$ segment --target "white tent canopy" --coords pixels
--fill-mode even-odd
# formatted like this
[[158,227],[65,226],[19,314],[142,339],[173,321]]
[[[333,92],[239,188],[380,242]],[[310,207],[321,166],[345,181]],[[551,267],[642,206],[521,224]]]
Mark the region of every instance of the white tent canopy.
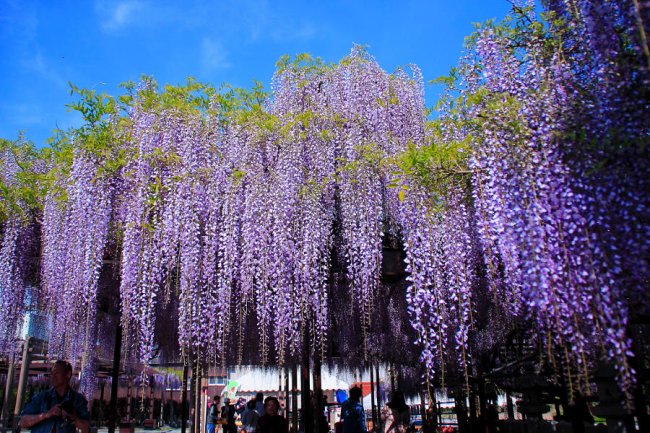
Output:
[[[238,383],[238,393],[254,392],[278,391],[281,387],[284,391],[285,383],[284,371],[280,371],[277,367],[263,368],[242,366],[244,367],[237,367],[234,372],[230,374],[230,382],[234,381]],[[333,371],[323,368],[321,375],[321,388],[324,390],[348,390],[350,386],[354,381],[353,373],[337,371]],[[295,389],[300,390],[300,378]],[[313,386],[313,378],[310,378],[312,388]]]

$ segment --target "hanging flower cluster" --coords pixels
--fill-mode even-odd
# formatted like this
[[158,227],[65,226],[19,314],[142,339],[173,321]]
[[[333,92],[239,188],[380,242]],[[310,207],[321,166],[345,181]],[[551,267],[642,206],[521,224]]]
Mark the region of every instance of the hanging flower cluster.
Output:
[[59,179],[57,187],[51,189],[45,199],[42,230],[41,284],[47,311],[51,314],[52,320],[48,351],[52,357],[75,359],[80,356],[94,353],[96,336],[96,305],[98,281],[103,262],[105,248],[107,243],[112,205],[113,187],[109,178],[98,176],[99,162],[77,149],[69,176]]
[[11,195],[10,193],[14,188],[20,192],[24,188],[25,174],[31,161],[31,155],[19,147],[3,141],[0,147],[0,184],[3,192],[0,203],[0,353],[12,353],[19,348],[16,343],[28,302],[27,295],[32,278],[31,272],[37,241],[36,228],[31,215],[30,203],[20,194]]
[[[201,302],[209,302],[198,297],[199,277],[193,281],[186,276],[192,273],[200,275],[200,262],[180,259],[191,257],[187,250],[191,250],[196,258],[200,233],[197,229],[197,203],[207,198],[191,188],[199,166],[196,161],[201,155],[197,143],[196,130],[191,124],[185,125],[182,118],[171,113],[144,112],[137,103],[131,115],[133,144],[137,156],[124,167],[125,179],[121,188],[119,222],[125,230],[122,242],[121,277],[122,320],[126,341],[137,342],[137,357],[146,363],[153,357],[155,348],[154,336],[156,307],[159,302],[169,302],[172,278],[178,277],[178,287],[181,293],[180,323],[192,323],[193,308],[201,308]],[[188,344],[190,336],[186,328],[180,331],[181,342]],[[173,277],[169,271],[178,267],[178,273]],[[182,159],[189,154],[189,160]]]
[[475,231],[473,225],[474,217],[463,196],[458,190],[448,198],[444,212],[434,212],[430,204],[432,198],[415,187],[403,201],[401,223],[407,257],[407,269],[411,286],[407,294],[412,323],[419,335],[418,342],[422,348],[421,359],[427,369],[427,376],[430,381],[436,372],[440,372],[444,383],[445,366],[450,364],[459,366],[464,373],[466,384],[470,358],[469,333],[475,324],[473,298],[479,284],[477,275],[478,265],[478,255]]

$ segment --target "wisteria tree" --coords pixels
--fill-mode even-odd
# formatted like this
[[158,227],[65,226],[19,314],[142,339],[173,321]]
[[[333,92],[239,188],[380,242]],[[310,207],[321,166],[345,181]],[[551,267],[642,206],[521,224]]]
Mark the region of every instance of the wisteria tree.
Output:
[[[146,365],[170,347],[208,363],[287,363],[306,350],[325,358],[335,342],[356,364],[418,349],[426,383],[452,372],[468,385],[481,354],[501,344],[513,327],[523,327],[540,343],[549,366],[574,390],[589,394],[595,364],[603,358],[616,367],[620,386],[628,392],[634,384],[628,326],[632,311],[647,315],[648,242],[648,82],[647,10],[635,2],[557,2],[548,2],[540,15],[532,5],[516,5],[505,22],[482,25],[470,38],[466,53],[450,76],[439,80],[445,87],[433,121],[425,107],[423,75],[415,65],[388,74],[359,46],[337,64],[326,64],[307,55],[280,59],[269,94],[258,84],[251,90],[212,87],[189,79],[187,85],[160,87],[149,77],[116,99],[73,87],[86,123],[39,156],[2,143],[1,350],[10,351],[28,288],[25,264],[40,241],[40,283],[36,288],[44,308],[54,316],[50,351],[53,356],[81,357],[91,371],[93,346],[104,339],[95,321],[98,284],[104,259],[110,255],[118,262],[120,318],[128,354]],[[388,238],[401,244],[406,257],[407,285],[399,297],[381,280],[383,247]]]

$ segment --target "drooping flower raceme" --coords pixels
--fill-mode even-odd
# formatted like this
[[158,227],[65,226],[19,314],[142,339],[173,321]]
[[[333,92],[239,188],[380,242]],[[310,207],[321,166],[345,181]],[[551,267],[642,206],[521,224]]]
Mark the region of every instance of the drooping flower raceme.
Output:
[[107,243],[112,205],[113,190],[111,180],[98,176],[99,163],[78,150],[75,156],[69,178],[61,180],[60,188],[65,191],[64,198],[56,195],[59,190],[55,189],[46,197],[43,214],[42,251],[42,262],[41,266],[42,284],[48,310],[52,317],[52,330],[49,342],[49,352],[54,356],[71,359],[94,353],[96,336],[96,305],[98,281],[103,262],[105,247]]

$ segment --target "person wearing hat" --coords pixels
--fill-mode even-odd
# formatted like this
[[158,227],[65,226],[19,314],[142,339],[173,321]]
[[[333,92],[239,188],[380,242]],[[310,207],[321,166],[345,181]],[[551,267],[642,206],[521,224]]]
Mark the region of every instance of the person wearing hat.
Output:
[[224,405],[221,411],[221,416],[223,424],[223,433],[237,433],[237,428],[235,423],[235,419],[236,411],[234,405],[230,404],[230,399],[227,397],[223,399]]

